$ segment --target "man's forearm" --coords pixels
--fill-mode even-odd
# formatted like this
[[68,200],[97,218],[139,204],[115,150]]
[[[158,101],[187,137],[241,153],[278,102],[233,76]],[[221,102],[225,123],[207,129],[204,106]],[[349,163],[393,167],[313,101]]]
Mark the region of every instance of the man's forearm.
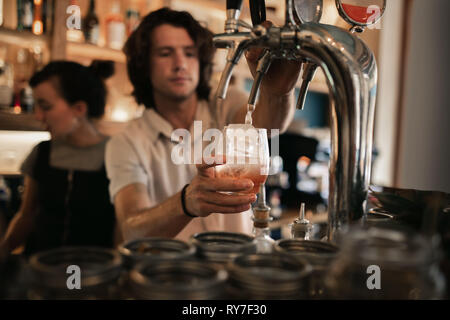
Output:
[[160,237],[173,238],[193,219],[183,214],[183,210],[181,204],[181,193],[179,192],[154,208],[150,208],[142,209],[134,213],[127,215],[123,222],[122,231],[125,241],[129,241],[140,238],[147,237]]
[[293,92],[285,95],[279,96],[267,93],[263,90],[261,90],[260,96],[255,110],[253,116],[255,126],[260,128],[275,129],[280,129],[281,134],[286,130],[294,117],[295,109]]

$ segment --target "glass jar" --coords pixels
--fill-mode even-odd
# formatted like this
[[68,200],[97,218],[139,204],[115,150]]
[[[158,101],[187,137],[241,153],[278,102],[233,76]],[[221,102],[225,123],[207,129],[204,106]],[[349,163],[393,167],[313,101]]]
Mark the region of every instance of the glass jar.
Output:
[[137,265],[131,270],[129,282],[132,298],[139,299],[166,300],[205,300],[220,299],[224,296],[225,290],[225,285],[228,275],[225,270],[219,269],[212,265],[199,260],[189,259],[179,259],[175,260],[164,260],[153,262],[143,262]]
[[158,238],[146,238],[134,240],[118,246],[118,250],[124,258],[125,267],[130,269],[135,265],[141,262],[146,261],[152,262],[153,261],[180,259],[192,257],[195,255],[195,247],[191,244],[179,240],[162,238]]
[[274,247],[275,251],[291,255],[291,256],[303,259],[312,265],[312,271],[309,284],[308,298],[317,299],[322,298],[326,298],[327,294],[325,288],[324,278],[331,264],[336,257],[338,252],[338,248],[336,245],[329,243],[320,241],[293,239],[283,239],[277,241]]
[[242,254],[251,253],[256,253],[256,245],[253,241],[254,238],[248,235],[242,233],[224,232],[204,232],[192,235],[190,241],[197,249],[197,256],[200,258],[219,265],[225,268],[227,263],[231,261],[236,257]]
[[[122,285],[122,258],[119,253],[111,249],[91,247],[61,247],[63,248],[54,249],[37,253],[30,257],[29,264],[31,275],[31,288],[28,293],[29,299],[48,299],[52,300],[57,299],[101,299],[116,299],[120,298],[120,289]],[[70,283],[74,284],[78,275],[80,287],[70,287]],[[73,266],[78,267],[79,273],[74,269]]]
[[407,229],[395,227],[374,227],[366,228],[354,226],[340,237],[340,253],[331,266],[325,281],[332,298],[344,299],[441,299],[445,288],[445,281],[439,269],[439,256],[435,243]]
[[251,254],[238,256],[228,265],[229,279],[229,293],[232,298],[239,299],[303,299],[307,296],[309,276],[312,270],[311,266],[305,261],[288,255],[276,253],[270,254]]

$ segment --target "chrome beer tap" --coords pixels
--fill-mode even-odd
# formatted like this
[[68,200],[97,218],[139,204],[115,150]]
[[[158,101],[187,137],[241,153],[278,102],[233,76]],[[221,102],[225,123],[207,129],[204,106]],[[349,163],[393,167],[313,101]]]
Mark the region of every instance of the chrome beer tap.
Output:
[[[272,26],[266,27],[260,24],[253,26],[249,32],[239,32],[237,26],[250,27],[241,23],[227,23],[228,28],[225,33],[214,36],[214,42],[217,48],[229,48],[227,63],[222,75],[217,94],[219,98],[225,98],[233,68],[238,62],[243,52],[251,47],[259,47],[265,49],[259,62],[249,102],[256,102],[261,81],[272,60],[281,58],[295,60],[303,63],[303,81],[298,106],[303,106],[309,83],[314,75],[316,68],[321,68],[325,76],[329,90],[331,119],[331,147],[329,183],[328,220],[328,241],[334,241],[336,231],[345,228],[352,222],[358,220],[362,217],[370,179],[374,112],[377,83],[377,65],[373,54],[366,44],[352,33],[337,27],[319,23],[317,18],[302,22],[298,15],[310,6],[317,8],[323,1],[286,0],[286,10],[285,25],[281,27]],[[338,6],[338,10],[344,10],[342,6]]]

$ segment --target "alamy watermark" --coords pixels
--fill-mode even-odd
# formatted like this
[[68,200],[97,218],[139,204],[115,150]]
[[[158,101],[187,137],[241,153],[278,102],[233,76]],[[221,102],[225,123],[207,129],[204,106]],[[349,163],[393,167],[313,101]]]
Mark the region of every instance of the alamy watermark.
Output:
[[81,288],[81,268],[77,265],[71,265],[67,267],[66,272],[66,273],[71,275],[67,278],[66,285],[69,290],[73,290],[75,289],[80,290]]
[[381,288],[381,270],[379,266],[377,265],[371,265],[367,267],[366,273],[370,275],[366,281],[366,285],[369,290],[380,290]]
[[367,7],[367,13],[369,16],[367,20],[368,25],[367,28],[372,30],[373,29],[381,29],[381,24],[380,20],[382,13],[381,8],[377,5],[371,5]]
[[71,5],[67,7],[66,12],[69,16],[66,21],[66,25],[67,29],[72,30],[76,29],[77,30],[81,30],[81,11],[80,6],[76,5]]

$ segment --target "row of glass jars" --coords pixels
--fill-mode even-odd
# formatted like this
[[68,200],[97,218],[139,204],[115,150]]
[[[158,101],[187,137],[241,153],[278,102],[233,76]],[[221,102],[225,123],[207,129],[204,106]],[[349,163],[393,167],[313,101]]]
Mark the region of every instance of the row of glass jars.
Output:
[[[341,237],[337,246],[327,242],[290,239],[278,240],[274,245],[272,253],[257,253],[253,238],[243,234],[223,232],[209,232],[193,235],[189,243],[171,239],[149,238],[132,241],[114,250],[95,248],[62,248],[37,254],[30,259],[31,283],[28,299],[175,299],[179,300],[236,299],[435,299],[442,298],[444,280],[437,267],[438,257],[423,238],[396,230],[372,228],[352,230]],[[81,273],[77,289],[76,271]]]

